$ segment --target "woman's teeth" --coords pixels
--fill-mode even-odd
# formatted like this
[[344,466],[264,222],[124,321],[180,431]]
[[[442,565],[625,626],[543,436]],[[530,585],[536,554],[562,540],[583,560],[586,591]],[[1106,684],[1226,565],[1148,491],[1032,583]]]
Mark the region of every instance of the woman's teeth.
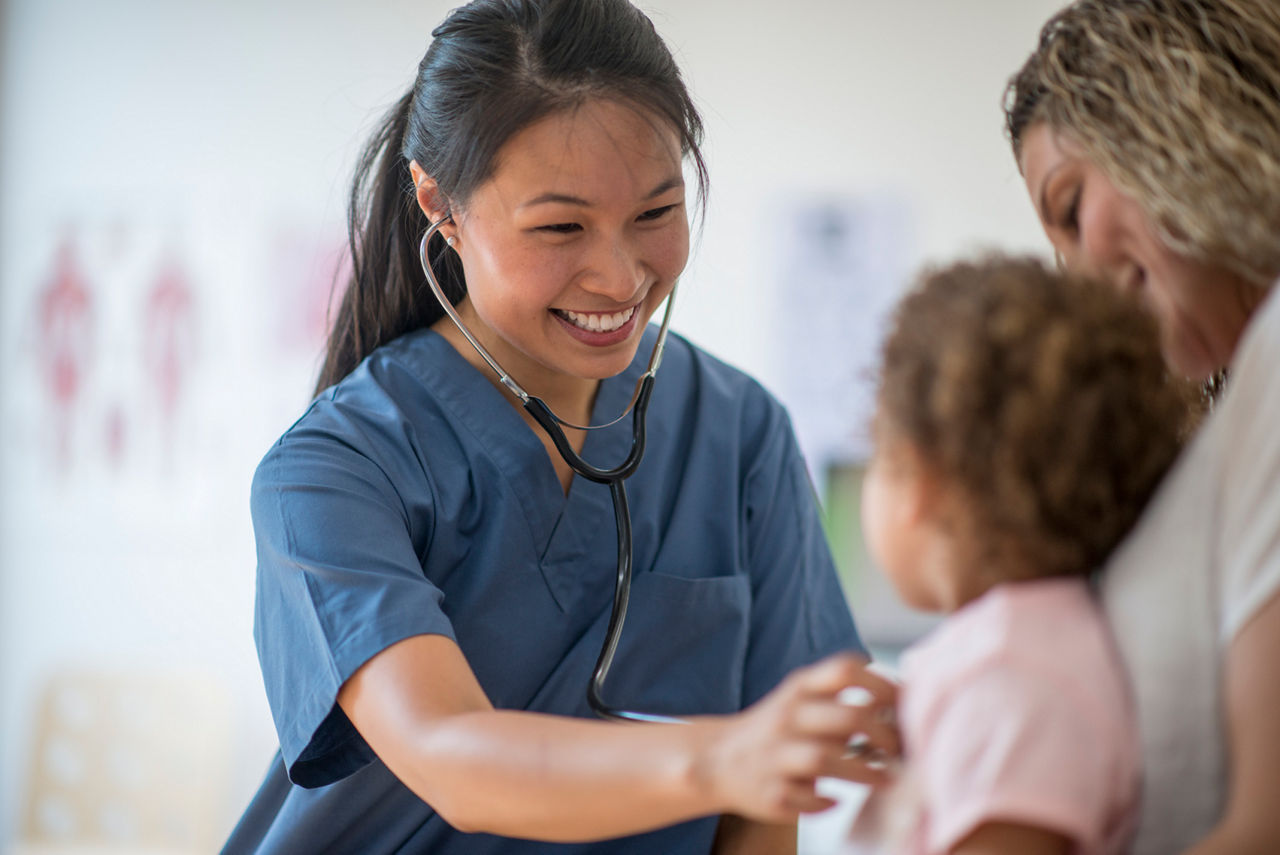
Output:
[[556,310],[557,314],[566,319],[579,328],[595,332],[608,332],[618,329],[630,320],[635,310],[634,306],[623,311],[612,314],[587,314],[564,310]]

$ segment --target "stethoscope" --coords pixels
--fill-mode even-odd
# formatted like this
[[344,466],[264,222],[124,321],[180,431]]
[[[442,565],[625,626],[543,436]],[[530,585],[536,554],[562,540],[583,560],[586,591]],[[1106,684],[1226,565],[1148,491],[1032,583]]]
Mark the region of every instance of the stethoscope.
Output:
[[[453,305],[446,296],[427,257],[430,239],[453,216],[447,215],[430,225],[421,239],[420,260],[430,288],[444,311],[478,354],[498,376],[500,383],[518,399],[524,408],[549,436],[561,456],[574,472],[591,481],[609,486],[616,520],[618,552],[613,603],[605,639],[587,690],[588,701],[593,711],[603,719],[683,724],[682,719],[661,715],[615,709],[607,705],[602,698],[603,686],[613,661],[627,612],[632,576],[632,527],[624,481],[637,469],[644,453],[646,416],[655,376],[662,358],[674,301],[674,290],[669,297],[661,325],[647,369],[640,379],[628,407],[615,419],[604,424],[583,426],[568,422],[558,417],[543,400],[526,392],[498,363],[466,328]],[[629,454],[621,464],[609,469],[595,467],[581,458],[569,443],[562,426],[580,430],[594,430],[609,427],[621,421],[629,412],[633,413],[632,444]]]

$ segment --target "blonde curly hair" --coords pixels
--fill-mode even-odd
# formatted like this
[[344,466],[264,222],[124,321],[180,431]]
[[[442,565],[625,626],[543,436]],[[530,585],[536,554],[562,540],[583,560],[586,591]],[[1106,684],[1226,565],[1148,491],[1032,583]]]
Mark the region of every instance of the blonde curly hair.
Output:
[[974,560],[999,578],[1086,574],[1097,568],[1135,521],[1178,452],[1194,418],[1191,387],[1169,377],[1162,357],[1155,322],[1129,299],[1101,283],[1051,270],[1035,259],[994,256],[926,272],[918,286],[899,303],[883,348],[875,429],[877,442],[906,442],[950,486],[961,491],[963,515],[956,521]]
[[1026,129],[1041,121],[1072,138],[1120,189],[1138,200],[1166,244],[1176,252],[1229,269],[1265,287],[1280,274],[1280,4],[1272,0],[1077,0],[1050,19],[1042,29],[1037,49],[1010,82],[1005,94],[1006,129],[1018,159]]

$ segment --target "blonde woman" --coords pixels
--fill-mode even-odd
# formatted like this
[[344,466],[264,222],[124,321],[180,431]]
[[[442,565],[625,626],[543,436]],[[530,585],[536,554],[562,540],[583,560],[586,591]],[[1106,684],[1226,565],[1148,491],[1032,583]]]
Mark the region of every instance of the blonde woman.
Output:
[[1066,266],[1100,275],[1145,305],[1160,323],[1164,359],[1175,372],[1197,378],[1227,377],[1211,414],[1106,570],[1105,605],[1133,682],[1144,756],[1143,812],[1135,849],[1137,853],[1280,852],[1280,530],[1280,300],[1268,298],[1280,270],[1280,8],[1271,0],[1084,0],[1065,8],[1044,26],[1038,48],[1011,82],[1006,99],[1007,124],[1015,155],[1046,233]]

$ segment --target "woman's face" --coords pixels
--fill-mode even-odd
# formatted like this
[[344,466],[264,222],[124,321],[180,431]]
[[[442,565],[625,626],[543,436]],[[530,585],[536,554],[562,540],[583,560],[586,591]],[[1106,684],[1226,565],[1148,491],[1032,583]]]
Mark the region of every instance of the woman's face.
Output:
[[1029,128],[1022,138],[1021,170],[1045,232],[1067,268],[1100,277],[1140,301],[1159,321],[1164,358],[1174,372],[1199,380],[1228,365],[1262,291],[1228,270],[1176,254],[1157,236],[1150,221],[1135,199],[1121,192],[1098,167],[1086,159],[1080,147],[1042,122]]
[[596,99],[576,109],[550,115],[519,131],[500,149],[493,173],[460,207],[453,208],[455,227],[449,231],[465,271],[468,294],[458,310],[476,336],[517,380],[534,388],[570,378],[596,380],[619,374],[633,359],[646,323],[671,291],[688,258],[689,242],[680,140],[674,128],[627,105]]

